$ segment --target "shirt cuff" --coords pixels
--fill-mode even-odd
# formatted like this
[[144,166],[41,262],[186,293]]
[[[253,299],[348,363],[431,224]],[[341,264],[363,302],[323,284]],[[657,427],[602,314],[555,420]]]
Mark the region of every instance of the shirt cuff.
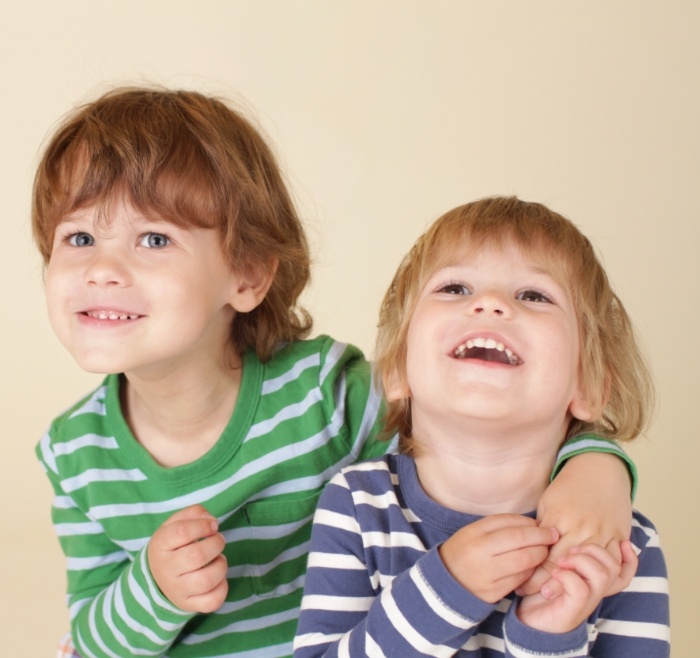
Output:
[[617,442],[600,437],[594,434],[589,433],[576,436],[568,440],[562,447],[557,455],[557,459],[550,477],[550,481],[556,477],[567,460],[578,455],[589,452],[601,452],[615,455],[624,461],[628,468],[632,482],[631,491],[631,499],[634,501],[637,489],[638,481],[638,475],[636,467],[632,460]]

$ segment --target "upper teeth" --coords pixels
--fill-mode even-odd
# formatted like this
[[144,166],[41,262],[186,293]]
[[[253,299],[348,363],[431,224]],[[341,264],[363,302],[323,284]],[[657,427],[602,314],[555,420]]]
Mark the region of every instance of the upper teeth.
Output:
[[463,357],[467,351],[475,347],[477,348],[494,349],[505,353],[510,363],[514,365],[518,364],[520,361],[519,357],[512,352],[508,347],[492,338],[477,337],[477,338],[467,340],[466,342],[458,346],[454,353],[456,357]]
[[126,314],[119,314],[115,312],[100,311],[98,312],[88,312],[87,314],[91,317],[101,320],[127,320],[136,319],[140,316],[136,315]]

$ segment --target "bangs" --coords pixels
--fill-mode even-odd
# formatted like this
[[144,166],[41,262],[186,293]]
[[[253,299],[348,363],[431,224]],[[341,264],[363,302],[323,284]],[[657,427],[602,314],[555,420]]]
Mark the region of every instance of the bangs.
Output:
[[92,206],[104,215],[115,201],[123,200],[143,214],[181,226],[211,228],[224,225],[223,216],[233,210],[225,199],[235,198],[222,182],[222,165],[226,159],[225,154],[203,144],[197,133],[207,129],[192,124],[178,106],[169,107],[167,102],[144,104],[136,96],[123,103],[105,107],[97,105],[78,115],[57,134],[45,155],[35,182],[35,235],[44,256],[48,257],[56,227],[67,215]]
[[137,145],[143,148],[120,149],[118,144],[108,143],[89,134],[81,136],[56,158],[47,174],[45,182],[50,191],[51,208],[46,208],[46,217],[52,217],[54,226],[66,215],[87,207],[105,208],[116,199],[123,198],[144,214],[154,212],[161,218],[175,224],[189,224],[207,229],[218,225],[214,175],[210,161],[192,139],[189,143],[182,140],[171,141],[167,148],[152,149],[136,136],[130,137],[129,147]]
[[588,241],[567,220],[548,217],[545,221],[541,217],[525,215],[513,216],[480,214],[471,217],[469,207],[462,207],[444,216],[424,237],[420,267],[420,278],[423,286],[433,273],[456,262],[461,258],[468,257],[486,248],[504,252],[510,247],[516,247],[530,260],[561,285],[569,289],[576,283],[578,273],[584,270],[586,258],[582,258],[582,254],[592,254],[592,249]]

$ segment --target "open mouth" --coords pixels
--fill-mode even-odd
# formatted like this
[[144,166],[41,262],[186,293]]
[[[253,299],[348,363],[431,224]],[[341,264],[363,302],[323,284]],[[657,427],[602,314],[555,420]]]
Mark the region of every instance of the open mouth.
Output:
[[522,363],[520,357],[502,343],[492,338],[477,337],[466,341],[458,346],[454,351],[453,356],[458,359],[474,359],[516,366]]
[[129,314],[112,311],[104,311],[85,311],[84,315],[97,320],[108,320],[112,321],[119,320],[123,321],[130,320],[136,320],[143,316],[136,314]]

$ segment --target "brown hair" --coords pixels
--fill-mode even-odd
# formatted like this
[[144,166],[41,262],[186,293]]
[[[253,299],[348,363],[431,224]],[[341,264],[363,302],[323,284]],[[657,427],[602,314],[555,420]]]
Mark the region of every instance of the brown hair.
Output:
[[56,227],[70,212],[95,205],[104,214],[112,202],[122,197],[144,214],[149,213],[177,225],[216,229],[221,233],[223,253],[233,269],[239,272],[252,268],[277,269],[270,289],[262,303],[251,312],[236,315],[232,325],[232,342],[239,353],[253,348],[264,361],[279,344],[306,336],[311,329],[311,317],[296,303],[310,277],[310,262],[305,234],[273,154],[257,130],[242,115],[221,100],[190,91],[120,87],[69,114],[50,139],[36,172],[32,209],[33,235],[46,264],[49,260]]
[[[622,441],[634,439],[644,428],[653,405],[653,386],[650,373],[636,340],[630,320],[621,302],[612,290],[605,272],[588,240],[573,223],[541,204],[525,202],[514,197],[492,197],[457,207],[436,220],[418,240],[402,262],[385,296],[381,307],[375,356],[377,376],[381,379],[398,376],[405,384],[406,344],[407,331],[419,296],[429,277],[447,263],[457,250],[475,251],[486,245],[497,247],[513,244],[544,265],[560,283],[570,288],[579,326],[581,368],[585,392],[594,417],[589,423],[572,418],[566,438],[590,431],[605,437]],[[410,398],[387,403],[386,426],[388,433],[399,431],[402,451],[411,451],[411,419]]]

